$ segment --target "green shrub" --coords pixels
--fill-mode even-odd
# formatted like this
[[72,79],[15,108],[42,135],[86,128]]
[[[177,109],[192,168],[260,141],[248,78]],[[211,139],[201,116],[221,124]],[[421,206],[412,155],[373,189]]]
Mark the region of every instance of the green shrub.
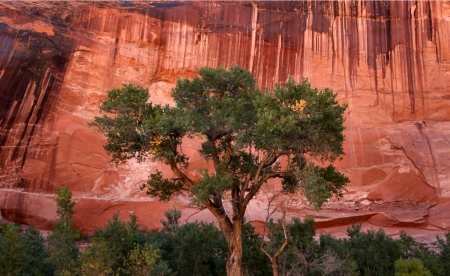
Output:
[[52,275],[51,267],[44,261],[48,258],[48,254],[45,248],[44,240],[39,232],[31,226],[27,228],[22,232],[19,226],[12,224],[4,224],[0,226],[0,269],[1,275]]
[[400,259],[395,262],[395,276],[432,276],[431,272],[427,269],[424,266],[422,261],[416,258],[412,258],[414,259]]

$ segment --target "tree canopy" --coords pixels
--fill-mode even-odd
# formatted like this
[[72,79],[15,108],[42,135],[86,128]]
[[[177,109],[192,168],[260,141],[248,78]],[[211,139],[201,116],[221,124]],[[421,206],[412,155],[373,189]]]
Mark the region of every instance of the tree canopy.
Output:
[[[193,202],[206,208],[214,214],[229,244],[227,271],[242,264],[242,222],[246,208],[264,183],[273,178],[280,178],[283,190],[287,193],[302,192],[313,206],[318,208],[331,196],[341,197],[343,189],[348,180],[344,175],[336,171],[332,164],[343,152],[342,144],[344,140],[343,129],[345,104],[339,104],[333,91],[313,89],[307,79],[297,84],[291,77],[284,86],[276,85],[273,91],[258,89],[251,74],[238,65],[228,69],[203,67],[199,71],[199,77],[191,79],[178,79],[172,94],[176,106],[153,104],[149,99],[148,89],[130,84],[108,91],[108,99],[102,103],[101,110],[107,113],[90,124],[108,137],[105,148],[117,164],[130,159],[141,161],[146,158],[153,158],[170,166],[175,177],[170,178],[157,171],[151,173],[145,187],[148,194],[167,200],[184,189],[192,194]],[[202,169],[202,179],[195,181],[188,177],[184,170],[189,168],[189,158],[181,149],[182,142],[195,137],[201,140],[201,156],[215,166],[213,170]],[[231,205],[231,213],[225,210],[226,201]],[[242,274],[236,270],[233,275]]]

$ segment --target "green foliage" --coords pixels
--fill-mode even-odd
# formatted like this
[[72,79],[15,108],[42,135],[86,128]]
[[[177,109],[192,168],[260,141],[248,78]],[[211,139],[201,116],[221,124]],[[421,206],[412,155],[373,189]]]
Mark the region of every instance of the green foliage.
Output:
[[[177,209],[172,209],[165,212],[166,220],[161,221],[163,227],[160,232],[152,232],[148,233],[150,243],[154,244],[161,249],[161,255],[162,259],[167,261],[168,266],[179,275],[221,275],[225,274],[225,261],[227,254],[227,243],[223,235],[214,225],[200,222],[180,224],[181,210]],[[255,232],[253,227],[248,223],[244,223],[243,228],[243,254],[244,258],[243,267],[246,275],[269,275],[271,271],[270,265],[267,261],[266,257],[259,249],[260,238]]]
[[317,250],[317,243],[314,239],[315,234],[316,234],[314,226],[314,219],[307,217],[302,221],[298,218],[294,217],[290,223],[286,226],[288,232],[290,236],[290,240],[293,246],[297,249],[302,252],[313,252]]
[[25,257],[24,252],[20,242],[20,229],[18,226],[11,224],[0,225],[0,271],[5,275],[20,275],[22,268],[22,262],[26,256]]
[[152,103],[147,103],[149,95],[148,90],[142,87],[135,87],[130,84],[122,86],[122,89],[115,89],[108,91],[108,99],[102,103],[100,110],[115,115],[111,117],[105,115],[101,117],[96,117],[94,121],[89,125],[97,127],[99,131],[105,134],[107,138],[107,142],[104,147],[108,153],[112,155],[112,160],[118,164],[132,158],[142,161],[151,154],[157,159],[166,162],[184,163],[185,159],[184,155],[177,152],[177,146],[181,144],[181,139],[185,133],[178,111],[168,106],[153,105]]
[[265,250],[272,256],[278,251],[285,240],[284,231],[282,225],[284,222],[288,241],[287,245],[279,256],[277,264],[279,275],[306,275],[317,276],[322,275],[345,276],[355,276],[360,275],[358,265],[354,260],[349,258],[351,249],[347,240],[336,239],[328,235],[320,237],[320,244],[315,239],[315,235],[314,220],[307,217],[302,221],[298,218],[294,218],[287,223],[280,220],[276,224],[272,219],[267,223],[268,235],[268,240],[264,241],[262,245]]
[[80,259],[80,263],[81,274],[84,276],[102,276],[113,275],[114,256],[113,256],[108,244],[106,241],[100,240],[102,241],[93,242],[92,246],[88,249],[81,253]]
[[3,275],[51,275],[51,269],[45,261],[48,256],[48,254],[45,249],[44,240],[38,231],[32,227],[28,227],[23,231],[21,231],[20,227],[12,224],[4,224],[0,226],[0,270]]
[[400,232],[400,237],[398,241],[401,247],[403,254],[402,258],[407,259],[420,259],[423,263],[426,268],[434,275],[445,275],[445,273],[442,269],[442,264],[439,259],[440,254],[429,248],[423,244],[416,241],[410,236],[404,232]]
[[[319,257],[318,252],[318,244],[314,239],[315,233],[314,224],[314,220],[310,218],[305,218],[303,222],[298,218],[293,218],[290,222],[286,223],[286,231],[289,241],[286,247],[281,254],[278,261],[278,270],[281,275],[315,275],[319,273],[320,269],[317,265],[316,261]],[[281,219],[276,224],[272,219],[267,223],[268,235],[269,241],[264,243],[265,249],[273,256],[283,243],[285,239],[284,233],[282,225],[284,223]]]
[[414,259],[400,259],[395,262],[395,276],[432,276],[431,272],[427,269],[424,266],[421,260],[416,258],[412,258]]
[[402,253],[399,244],[394,240],[386,235],[384,231],[381,229],[377,231],[369,230],[366,233],[360,232],[360,226],[354,226],[347,231],[350,237],[351,258],[356,261],[362,275],[385,275],[394,271],[394,262],[401,257]]
[[70,226],[71,224],[71,219],[72,219],[75,212],[74,212],[73,208],[76,202],[72,202],[71,197],[72,199],[72,194],[68,188],[69,187],[57,187],[56,190],[57,199],[56,197],[57,209],[57,213],[59,217],[59,220],[54,222],[56,228],[57,227],[66,228]]
[[[227,244],[223,236],[214,225],[203,223],[187,223],[180,226],[181,210],[173,209],[166,212],[166,220],[162,221],[163,229],[159,232],[141,233],[136,222],[136,217],[132,216],[130,222],[121,222],[117,213],[104,229],[96,233],[90,248],[81,254],[81,275],[140,275],[141,271],[144,275],[224,275]],[[362,233],[360,225],[354,225],[348,229],[349,239],[336,239],[328,235],[322,235],[318,244],[315,239],[314,220],[307,218],[303,221],[295,217],[286,227],[290,242],[281,255],[278,264],[280,275],[392,275],[395,266],[396,275],[445,275],[445,270],[440,267],[444,262],[446,241],[439,239],[442,255],[434,253],[441,258],[440,262],[435,263],[437,274],[428,274],[430,270],[425,266],[423,261],[411,256],[425,256],[431,251],[404,233],[397,241],[390,238],[381,230]],[[244,275],[271,275],[270,263],[265,255],[258,249],[262,241],[266,249],[273,254],[284,240],[284,234],[280,223],[268,222],[269,240],[264,242],[255,234],[254,229],[250,224],[244,223],[243,235],[244,261]],[[409,259],[395,262],[402,256]],[[124,256],[120,260],[117,256]]]
[[438,236],[436,237],[437,239],[437,244],[439,251],[440,249],[439,258],[438,256],[440,266],[439,268],[439,272],[437,273],[436,274],[433,270],[434,275],[447,275],[450,270],[450,261],[449,263],[450,257],[450,232],[449,232],[445,234],[445,239],[443,239]]
[[344,129],[343,125],[344,119],[343,114],[347,105],[339,105],[335,100],[337,95],[333,93],[329,88],[322,91],[316,89],[312,89],[310,84],[307,80],[303,80],[302,84],[298,84],[290,77],[285,87],[276,85],[273,94],[268,93],[257,100],[256,104],[258,120],[255,125],[255,133],[254,137],[256,146],[266,149],[280,149],[299,154],[308,153],[313,156],[322,158],[320,160],[335,160],[339,155],[343,154],[342,145],[344,138],[342,132]]
[[179,181],[171,181],[167,179],[164,179],[162,173],[157,170],[154,174],[150,174],[147,183],[141,186],[141,190],[146,189],[146,193],[155,197],[159,197],[160,201],[166,202],[170,200],[171,196],[182,189],[182,183]]
[[159,250],[154,248],[147,243],[142,246],[138,244],[131,250],[125,262],[125,275],[141,276],[145,276],[150,275],[156,263],[160,259]]
[[295,170],[296,178],[301,180],[302,185],[293,186],[286,187],[286,181],[283,181],[283,185],[286,190],[295,189],[296,188],[301,190],[311,204],[318,210],[333,194],[339,197],[339,198],[343,196],[342,191],[341,191],[344,184],[348,182],[348,179],[343,175],[337,172],[333,166],[328,166],[324,168],[312,164],[308,164],[301,170]]
[[330,236],[320,236],[320,243],[321,251],[331,250],[337,254],[341,260],[346,260],[341,269],[348,271],[349,275],[391,275],[394,270],[394,262],[403,255],[400,242],[393,239],[386,235],[382,229],[377,231],[369,230],[365,233],[361,231],[361,224],[357,224],[347,229],[349,239],[335,239]]
[[160,260],[160,250],[154,245],[150,243],[147,235],[139,230],[139,225],[136,223],[137,217],[131,214],[129,223],[120,220],[118,212],[113,217],[107,224],[103,230],[97,230],[91,240],[92,244],[90,248],[81,254],[81,275],[170,275],[171,272],[166,263]]
[[217,174],[210,176],[206,170],[200,170],[202,177],[192,189],[192,194],[196,196],[193,200],[193,204],[202,206],[202,201],[209,199],[212,195],[214,197],[218,196],[221,197],[225,191],[229,190],[233,181],[232,177],[230,175],[222,174]]
[[[92,240],[92,246],[86,254],[92,255],[92,260],[95,262],[96,257],[100,259],[102,264],[100,269],[106,271],[112,271],[112,275],[126,275],[124,272],[127,265],[127,259],[130,253],[135,249],[136,245],[144,245],[146,242],[145,235],[139,231],[139,227],[136,221],[138,219],[133,215],[130,216],[130,222],[121,221],[117,212],[111,220],[110,219],[104,229],[96,231]],[[88,259],[87,259],[86,265],[90,264]],[[100,253],[104,256],[99,257]]]
[[151,272],[151,276],[165,276],[178,275],[172,271],[169,266],[167,261],[159,261],[159,262],[155,264]]
[[56,192],[57,196],[56,200],[57,204],[57,212],[59,219],[53,223],[54,227],[54,231],[47,238],[50,256],[48,260],[55,268],[55,273],[59,275],[73,271],[78,266],[77,261],[79,250],[76,245],[76,241],[79,237],[80,233],[73,229],[72,221],[71,221],[74,214],[73,206],[76,204],[71,200],[72,194],[67,187],[57,187]]
[[21,262],[22,270],[21,275],[51,275],[52,271],[50,266],[47,262],[49,255],[45,247],[45,241],[41,234],[33,227],[29,225],[23,232],[21,236],[20,243],[24,253],[25,259]]
[[162,220],[160,221],[163,226],[163,231],[166,233],[171,233],[171,234],[175,233],[179,226],[181,215],[181,209],[180,209],[172,208],[174,209],[170,209],[164,213],[167,220]]
[[225,262],[227,250],[227,244],[224,237],[214,225],[202,222],[188,223],[182,225],[178,225],[181,214],[180,210],[174,209],[166,212],[167,221],[161,221],[163,225],[163,231],[150,233],[150,242],[158,246],[161,250],[161,255],[162,259],[167,261],[168,266],[179,275],[223,275],[225,272]]
[[321,235],[319,241],[320,251],[320,255],[325,256],[327,252],[331,252],[336,255],[341,263],[340,265],[334,273],[330,273],[330,275],[339,275],[358,276],[362,274],[360,274],[358,265],[355,260],[351,259],[350,253],[351,249],[349,241],[346,239],[336,239],[329,235]]
[[243,238],[243,265],[244,275],[269,275],[273,272],[269,263],[267,257],[260,249],[261,238],[255,233],[255,229],[250,223],[244,222],[243,227],[242,240]]
[[199,222],[201,223],[187,223],[181,226],[174,236],[174,243],[173,261],[174,265],[173,269],[183,275],[209,275],[207,274],[221,275],[225,273],[226,245],[224,237],[214,225]]

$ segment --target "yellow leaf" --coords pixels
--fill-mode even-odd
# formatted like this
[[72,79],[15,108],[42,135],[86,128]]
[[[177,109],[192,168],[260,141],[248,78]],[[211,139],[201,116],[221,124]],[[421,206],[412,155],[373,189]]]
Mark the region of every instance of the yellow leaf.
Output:
[[[290,106],[290,108],[295,112],[302,116],[303,116],[303,111],[305,108],[307,104],[307,101],[303,99],[299,101],[294,102],[296,103]],[[309,114],[307,117],[309,118]]]
[[152,139],[152,141],[150,143],[153,147],[152,153],[153,155],[156,154],[157,150],[158,149],[160,144],[162,143],[162,139],[158,136],[154,136]]

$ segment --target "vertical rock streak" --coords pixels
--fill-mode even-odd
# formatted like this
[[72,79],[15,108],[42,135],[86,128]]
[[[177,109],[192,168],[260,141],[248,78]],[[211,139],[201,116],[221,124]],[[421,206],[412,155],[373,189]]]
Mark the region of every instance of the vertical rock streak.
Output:
[[30,144],[33,139],[38,138],[36,130],[42,128],[45,118],[54,108],[65,69],[67,60],[64,50],[65,45],[63,36],[53,38],[62,43],[57,45],[44,34],[31,31],[15,29],[3,23],[0,29],[0,43],[3,47],[0,53],[0,71],[3,72],[0,77],[0,136],[0,187],[12,187],[19,183],[23,183],[18,175],[27,158],[33,158],[37,144]]

